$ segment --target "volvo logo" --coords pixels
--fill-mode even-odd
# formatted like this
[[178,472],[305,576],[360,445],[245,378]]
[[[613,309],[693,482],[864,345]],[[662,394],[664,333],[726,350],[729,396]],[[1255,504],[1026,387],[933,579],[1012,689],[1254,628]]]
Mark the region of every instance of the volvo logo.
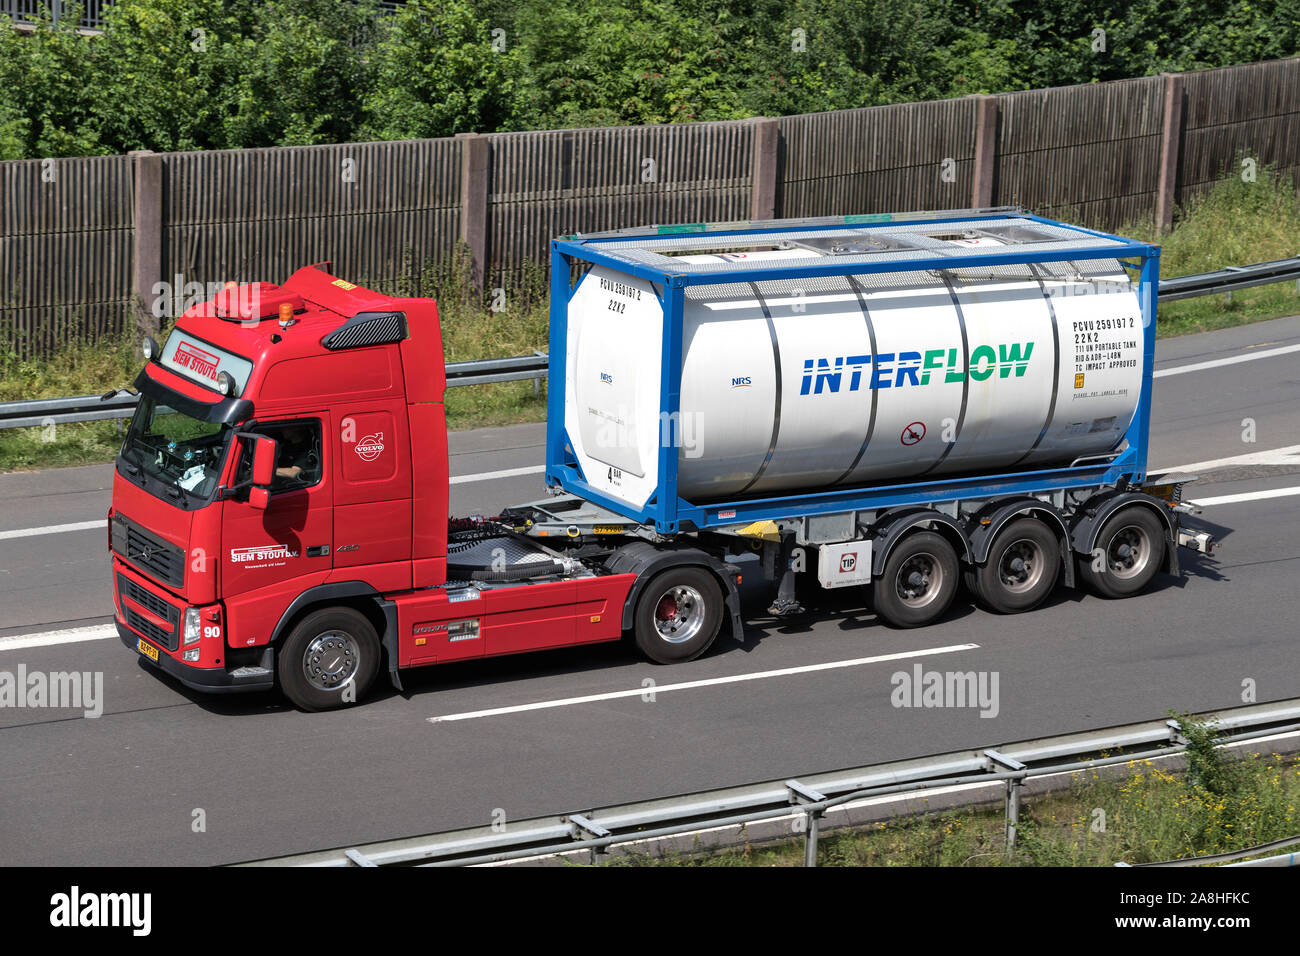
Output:
[[362,460],[369,462],[376,460],[382,453],[385,448],[382,431],[365,437],[356,443],[355,451]]

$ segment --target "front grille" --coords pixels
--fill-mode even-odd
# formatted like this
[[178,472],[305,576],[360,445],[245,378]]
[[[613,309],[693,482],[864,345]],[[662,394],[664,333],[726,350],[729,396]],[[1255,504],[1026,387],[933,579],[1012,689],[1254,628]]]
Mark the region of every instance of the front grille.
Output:
[[[118,574],[118,594],[123,599],[122,608],[128,624],[133,628],[169,650],[177,650],[180,613],[179,608],[169,603],[123,575]],[[136,610],[125,603],[127,599],[144,608],[152,614],[168,622],[170,629],[165,629],[148,620]]]
[[176,639],[174,633],[169,635],[161,628],[146,619],[134,610],[128,607],[123,609],[127,625],[142,634],[150,640],[170,651],[176,650]]
[[140,570],[162,582],[178,588],[184,584],[185,559],[183,551],[149,534],[133,522],[120,515],[114,515],[112,529],[112,543],[114,551]]

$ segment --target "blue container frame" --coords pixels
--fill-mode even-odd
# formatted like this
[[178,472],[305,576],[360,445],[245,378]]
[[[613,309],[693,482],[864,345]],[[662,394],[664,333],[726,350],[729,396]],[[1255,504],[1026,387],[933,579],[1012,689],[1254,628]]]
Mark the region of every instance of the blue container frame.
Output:
[[[676,273],[641,264],[630,264],[600,251],[603,244],[629,241],[629,236],[552,240],[548,377],[546,483],[667,534],[749,522],[1010,495],[1031,495],[1066,489],[1141,483],[1146,479],[1159,275],[1160,247],[1028,214],[1005,213],[905,220],[906,225],[1023,219],[1071,230],[1082,237],[1111,239],[1117,246],[1017,251],[852,264],[821,260],[815,265],[761,267],[717,273]],[[572,452],[564,421],[568,304],[577,287],[569,285],[573,263],[604,266],[651,281],[661,288],[665,317],[661,356],[660,412],[675,430],[680,398],[685,290],[688,286],[905,271],[948,270],[974,266],[1006,265],[1103,258],[1117,259],[1137,274],[1144,335],[1142,386],[1136,411],[1124,436],[1129,445],[1116,458],[1102,462],[1051,469],[794,493],[698,505],[677,495],[678,454],[659,455],[657,490],[640,510],[607,495],[588,484]],[[665,227],[645,241],[666,240],[697,233],[709,242],[758,234],[899,225],[885,217],[844,217],[842,224],[780,225],[705,232],[704,227]]]

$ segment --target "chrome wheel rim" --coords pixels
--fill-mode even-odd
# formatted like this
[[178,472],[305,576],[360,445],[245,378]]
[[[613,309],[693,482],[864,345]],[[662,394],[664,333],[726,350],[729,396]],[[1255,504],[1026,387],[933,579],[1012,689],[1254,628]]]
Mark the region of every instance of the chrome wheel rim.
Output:
[[1113,576],[1120,579],[1132,579],[1142,574],[1150,562],[1152,550],[1150,538],[1146,531],[1141,527],[1130,525],[1119,529],[1111,538],[1107,545],[1106,552],[1107,567]]
[[1031,591],[1039,585],[1045,572],[1045,558],[1042,548],[1031,539],[1018,539],[1010,544],[1002,553],[998,566],[999,581],[1004,589],[1010,593],[1020,594]]
[[303,672],[312,686],[325,691],[337,690],[350,681],[357,671],[360,654],[359,645],[351,635],[338,631],[327,631],[314,638],[305,650],[303,658]]
[[942,565],[934,555],[927,552],[921,552],[907,558],[901,565],[896,577],[896,592],[902,603],[911,608],[923,608],[934,602],[941,592],[944,584],[944,571]]
[[677,585],[664,592],[655,604],[654,623],[658,636],[667,643],[676,644],[684,643],[695,637],[702,628],[704,616],[704,601],[699,591],[689,585]]

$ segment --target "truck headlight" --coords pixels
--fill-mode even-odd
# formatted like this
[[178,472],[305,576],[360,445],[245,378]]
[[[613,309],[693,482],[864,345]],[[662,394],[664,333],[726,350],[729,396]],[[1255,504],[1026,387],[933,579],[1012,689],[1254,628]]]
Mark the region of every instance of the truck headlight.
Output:
[[184,617],[183,634],[183,644],[187,646],[197,643],[201,638],[200,611],[196,608],[191,607],[186,609]]

